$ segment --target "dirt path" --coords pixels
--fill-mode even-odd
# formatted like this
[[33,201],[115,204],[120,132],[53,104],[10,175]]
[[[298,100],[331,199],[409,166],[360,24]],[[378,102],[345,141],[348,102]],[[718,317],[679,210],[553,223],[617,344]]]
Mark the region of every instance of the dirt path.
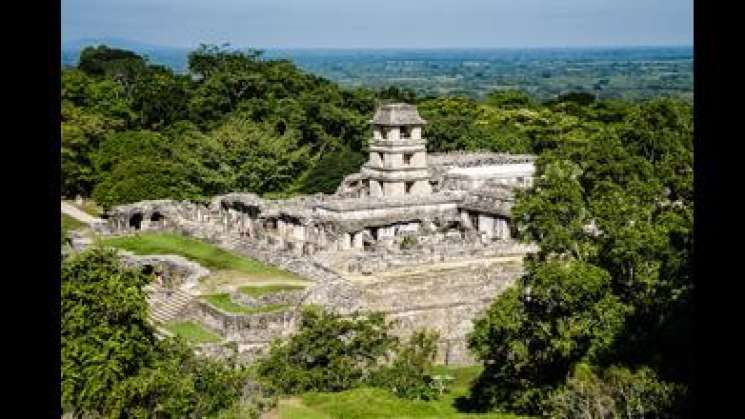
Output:
[[79,209],[72,205],[61,201],[61,212],[81,222],[88,224],[94,223],[100,221],[100,219],[92,216]]

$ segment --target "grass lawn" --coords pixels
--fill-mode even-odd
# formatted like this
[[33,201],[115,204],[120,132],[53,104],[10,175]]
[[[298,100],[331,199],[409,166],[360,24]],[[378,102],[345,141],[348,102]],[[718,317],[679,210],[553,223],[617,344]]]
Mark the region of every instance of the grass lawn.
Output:
[[104,239],[102,244],[130,251],[137,254],[176,254],[195,261],[212,270],[228,270],[261,279],[266,278],[302,281],[303,279],[291,273],[235,253],[221,249],[211,244],[186,236],[170,233],[143,232],[135,235]]
[[302,290],[306,288],[305,286],[291,285],[270,285],[266,286],[243,286],[238,289],[240,293],[244,294],[251,297],[260,297],[264,295],[276,293],[284,291]]
[[165,328],[177,335],[183,337],[187,340],[194,343],[207,343],[218,342],[222,339],[220,336],[208,330],[204,327],[197,323],[188,321],[190,322],[182,322],[167,324]]
[[467,414],[458,412],[453,405],[456,398],[467,394],[469,384],[482,371],[480,366],[460,368],[437,367],[434,374],[449,374],[455,378],[448,393],[444,394],[438,401],[420,401],[401,399],[383,389],[365,387],[337,393],[307,393],[295,398],[281,400],[278,409],[280,419],[321,418],[367,419],[378,418],[461,418],[516,419],[527,417],[508,414],[491,413],[485,414]]
[[81,222],[76,219],[65,214],[61,214],[61,230],[63,236],[69,232],[69,231],[74,230],[80,228],[87,227],[87,224]]
[[290,306],[285,304],[275,304],[258,307],[247,307],[234,303],[230,298],[229,294],[225,293],[219,294],[204,295],[202,298],[212,305],[222,310],[230,313],[245,314],[249,314],[264,313],[284,310],[290,308]]

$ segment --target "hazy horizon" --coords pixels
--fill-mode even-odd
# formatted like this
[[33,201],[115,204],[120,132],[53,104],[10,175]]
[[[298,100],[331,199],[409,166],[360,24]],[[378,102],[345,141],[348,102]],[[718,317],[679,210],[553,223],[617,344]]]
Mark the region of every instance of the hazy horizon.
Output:
[[[264,50],[293,50],[324,51],[395,50],[414,50],[418,51],[433,50],[549,50],[572,49],[633,49],[656,48],[692,48],[694,43],[668,44],[649,44],[627,45],[622,44],[614,45],[593,45],[585,46],[581,45],[567,46],[543,46],[539,45],[533,46],[494,47],[484,46],[479,47],[469,46],[452,46],[442,47],[438,46],[422,47],[336,47],[290,46],[270,46],[238,45],[226,41],[221,43],[200,42],[206,44],[220,45],[226,43],[232,48],[244,49],[249,48]],[[182,46],[154,43],[138,39],[128,38],[96,37],[86,37],[69,40],[62,40],[63,46],[82,43],[108,41],[127,42],[144,46],[175,49],[194,49],[199,47],[200,43]]]
[[358,1],[322,0],[311,2],[296,0],[217,0],[207,3],[188,0],[110,0],[104,3],[91,0],[68,0],[62,3],[62,43],[89,39],[116,38],[171,48],[196,48],[200,43],[219,44],[227,42],[238,48],[347,50],[352,49],[541,49],[564,48],[616,48],[690,46],[693,42],[693,10],[691,1],[669,0],[575,0],[546,4],[545,0],[524,0],[518,3],[505,0],[430,0],[426,2],[404,2],[397,0]]

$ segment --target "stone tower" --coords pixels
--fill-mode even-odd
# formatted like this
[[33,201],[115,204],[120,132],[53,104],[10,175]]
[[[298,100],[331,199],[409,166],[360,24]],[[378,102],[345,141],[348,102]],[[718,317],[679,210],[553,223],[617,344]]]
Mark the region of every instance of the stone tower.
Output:
[[362,168],[361,173],[369,180],[370,197],[402,197],[412,195],[423,196],[431,193],[431,188],[427,166],[425,139],[422,138],[422,127],[427,123],[419,115],[414,105],[403,103],[393,103],[379,107],[370,123],[373,128],[373,138],[369,149],[370,159]]

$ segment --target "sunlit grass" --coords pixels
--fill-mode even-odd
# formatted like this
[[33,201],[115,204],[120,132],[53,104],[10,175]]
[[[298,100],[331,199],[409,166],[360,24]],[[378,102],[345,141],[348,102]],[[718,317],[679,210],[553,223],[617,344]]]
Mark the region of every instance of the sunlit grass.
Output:
[[184,338],[188,341],[195,343],[209,343],[218,342],[222,339],[220,336],[208,330],[201,325],[194,322],[179,322],[177,323],[172,323],[165,325],[165,328],[175,334]]
[[270,285],[266,286],[243,286],[238,289],[241,293],[248,296],[257,298],[265,295],[272,294],[285,291],[290,291],[301,290],[306,288],[305,286],[285,285]]
[[467,395],[470,383],[480,374],[482,368],[478,366],[458,368],[440,366],[433,369],[433,374],[446,374],[454,377],[449,390],[439,400],[425,401],[399,398],[385,389],[366,387],[335,393],[306,393],[297,398],[286,399],[280,402],[278,410],[280,419],[321,418],[369,419],[378,418],[394,418],[398,419],[413,418],[465,418],[516,419],[528,417],[499,413],[469,414],[459,412],[455,406],[455,399]]
[[206,295],[201,297],[206,301],[212,305],[226,312],[240,314],[254,314],[281,311],[291,308],[290,306],[285,304],[273,304],[256,307],[248,307],[237,304],[231,300],[229,294],[225,293],[216,294]]
[[86,224],[81,222],[76,219],[69,216],[65,214],[61,214],[61,232],[62,236],[64,236],[73,230],[88,226]]
[[254,277],[293,280],[303,280],[296,275],[253,259],[225,250],[211,244],[186,236],[170,233],[143,232],[135,235],[104,239],[102,244],[130,251],[137,254],[176,254],[197,262],[211,270],[228,270],[240,272]]

